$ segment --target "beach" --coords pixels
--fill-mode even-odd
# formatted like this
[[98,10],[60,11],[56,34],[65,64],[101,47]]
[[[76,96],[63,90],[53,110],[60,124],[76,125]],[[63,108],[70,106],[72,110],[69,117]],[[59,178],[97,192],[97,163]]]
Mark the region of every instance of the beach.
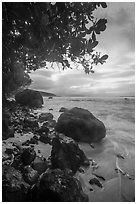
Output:
[[[51,112],[56,120],[59,117],[60,113],[59,111],[62,106],[69,109],[73,107],[78,107],[88,109],[92,113],[104,123],[107,131],[107,135],[105,139],[103,139],[101,143],[97,144],[93,144],[94,148],[92,148],[89,144],[83,143],[79,143],[80,147],[85,153],[88,158],[92,158],[97,162],[98,166],[95,172],[99,175],[106,179],[101,181],[104,185],[103,189],[93,186],[94,191],[91,192],[90,189],[89,181],[91,177],[92,167],[85,170],[85,174],[79,172],[77,175],[83,185],[84,192],[88,194],[89,198],[89,201],[100,202],[108,202],[133,201],[135,194],[135,184],[134,180],[135,176],[135,100],[131,97],[127,99],[123,97],[111,98],[103,98],[70,97],[56,97],[51,100],[47,98],[44,99],[45,103],[45,107],[37,112]],[[119,170],[117,174],[116,168],[122,169],[123,173]],[[127,177],[124,173],[128,175]]]
[[[124,97],[114,98],[97,98],[75,97],[54,97],[50,99],[48,97],[44,97],[44,104],[42,108],[32,110],[33,114],[38,116],[42,113],[46,113],[48,112],[53,114],[53,119],[57,120],[61,113],[59,111],[62,106],[68,109],[75,107],[83,108],[88,110],[92,113],[100,120],[103,122],[106,128],[106,137],[99,143],[93,143],[91,144],[79,142],[78,144],[81,150],[83,151],[90,162],[90,166],[86,167],[82,166],[80,170],[75,173],[74,177],[78,179],[82,186],[83,192],[88,196],[89,202],[131,202],[135,200],[135,114],[135,103],[134,98],[131,97],[126,99]],[[7,147],[11,147],[13,143],[21,144],[27,140],[33,138],[32,132],[21,135],[18,133],[15,134],[14,138],[9,138],[3,142],[3,156],[5,155],[5,151]],[[37,145],[35,144],[33,145],[37,155],[43,156],[43,157],[47,158],[51,155],[52,146],[39,141]],[[93,183],[89,182],[95,177],[98,179],[99,183]]]

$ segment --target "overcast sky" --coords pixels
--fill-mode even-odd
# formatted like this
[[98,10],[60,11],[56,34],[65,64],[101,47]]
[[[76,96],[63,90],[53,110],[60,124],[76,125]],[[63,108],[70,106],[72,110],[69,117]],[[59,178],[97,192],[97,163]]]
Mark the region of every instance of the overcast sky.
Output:
[[96,36],[99,41],[99,45],[96,47],[96,51],[101,51],[102,54],[108,54],[109,58],[104,65],[100,65],[95,67],[95,74],[86,75],[81,69],[78,70],[74,69],[72,70],[68,69],[63,71],[50,69],[41,69],[34,72],[31,75],[32,81],[31,88],[48,92],[51,92],[61,96],[133,96],[135,91],[135,2],[128,3],[130,2],[110,2],[106,4],[109,6],[105,9],[100,8],[96,10],[95,16],[98,17],[107,18],[108,22],[107,25],[107,29],[99,35]]

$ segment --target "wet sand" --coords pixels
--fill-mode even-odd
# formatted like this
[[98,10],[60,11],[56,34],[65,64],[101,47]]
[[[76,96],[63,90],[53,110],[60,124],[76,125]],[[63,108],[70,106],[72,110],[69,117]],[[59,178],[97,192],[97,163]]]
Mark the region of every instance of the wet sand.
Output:
[[[84,151],[87,157],[93,159],[97,164],[96,168],[95,169],[92,165],[87,169],[86,169],[84,174],[81,173],[77,173],[77,177],[81,181],[83,188],[84,192],[88,194],[89,197],[89,201],[94,202],[133,202],[135,198],[135,161],[134,154],[131,152],[127,153],[122,151],[120,146],[116,148],[115,147],[113,143],[107,138],[106,138],[99,144],[93,144],[94,148],[95,149],[91,148],[88,144],[80,144],[80,148]],[[90,179],[95,176],[93,175],[97,176],[97,177],[102,184],[104,188],[99,188],[98,186],[94,185],[91,186],[89,183]],[[90,190],[92,187],[92,191]]]

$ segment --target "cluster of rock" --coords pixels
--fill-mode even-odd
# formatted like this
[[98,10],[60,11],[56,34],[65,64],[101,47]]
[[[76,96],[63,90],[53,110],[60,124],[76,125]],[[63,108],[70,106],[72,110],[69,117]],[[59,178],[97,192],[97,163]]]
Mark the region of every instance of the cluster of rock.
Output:
[[[87,167],[91,164],[84,153],[79,147],[77,141],[87,142],[89,143],[94,142],[98,142],[105,136],[106,132],[105,126],[87,110],[78,108],[74,108],[70,110],[66,109],[62,109],[61,114],[57,122],[53,119],[53,115],[50,113],[42,113],[38,116],[33,113],[30,107],[40,107],[44,100],[37,94],[29,94],[28,89],[25,93],[27,93],[27,97],[25,97],[24,93],[19,93],[15,96],[16,102],[10,102],[8,105],[8,111],[4,110],[2,124],[3,122],[3,140],[6,140],[10,137],[14,137],[14,133],[18,132],[23,135],[26,132],[30,131],[35,135],[29,140],[23,142],[21,146],[15,145],[13,142],[12,148],[7,148],[6,152],[8,156],[3,158],[3,172],[2,183],[3,201],[6,202],[31,202],[35,201],[39,202],[41,201],[45,202],[49,201],[64,202],[84,202],[88,201],[88,196],[83,192],[80,181],[74,177],[75,173],[83,166]],[[48,143],[53,147],[49,158],[39,157],[31,144],[38,145],[39,142]],[[34,96],[34,101],[30,100],[28,94],[33,98]],[[18,103],[24,106],[17,105],[17,103]],[[21,101],[20,96],[23,97]]]

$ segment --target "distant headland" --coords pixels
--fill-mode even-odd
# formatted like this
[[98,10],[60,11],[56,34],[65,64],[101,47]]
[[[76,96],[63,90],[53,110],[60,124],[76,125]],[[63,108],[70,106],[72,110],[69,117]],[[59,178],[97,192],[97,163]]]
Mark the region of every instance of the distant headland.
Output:
[[42,94],[43,97],[48,97],[53,96],[51,97],[56,97],[58,96],[52,93],[42,91],[38,91]]

